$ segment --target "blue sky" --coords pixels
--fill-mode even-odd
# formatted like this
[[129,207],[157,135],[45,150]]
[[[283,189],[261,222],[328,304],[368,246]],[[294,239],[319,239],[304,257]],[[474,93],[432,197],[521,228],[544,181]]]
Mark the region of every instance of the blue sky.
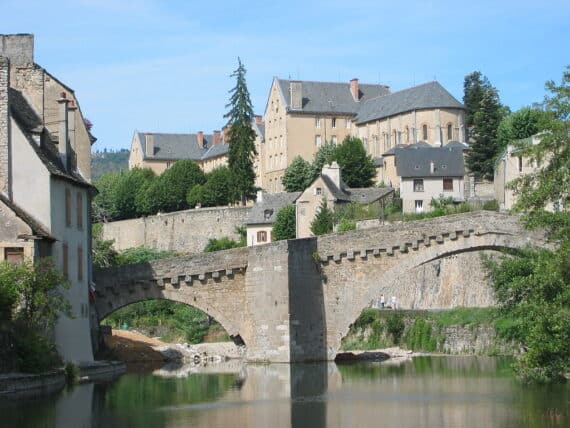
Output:
[[229,77],[240,55],[248,71],[247,80],[256,113],[263,113],[267,95],[273,76],[311,80],[346,81],[357,76],[362,83],[387,83],[393,91],[436,79],[461,101],[464,76],[474,70],[481,70],[499,90],[502,101],[514,110],[543,98],[545,80],[559,81],[565,64],[570,64],[570,1],[382,1],[258,1],[96,0],[1,0],[0,33],[35,33],[35,57],[37,62],[75,90],[84,113],[94,124],[93,133],[99,138],[94,148],[129,148],[133,131],[192,132],[202,130],[206,133],[222,127],[228,93],[234,83]]

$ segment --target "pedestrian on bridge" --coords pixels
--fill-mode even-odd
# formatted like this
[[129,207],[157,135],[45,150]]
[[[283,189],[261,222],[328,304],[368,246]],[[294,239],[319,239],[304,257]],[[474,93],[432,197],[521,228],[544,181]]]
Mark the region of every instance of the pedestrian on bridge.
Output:
[[397,309],[397,300],[395,296],[392,296],[391,299],[391,304],[393,310]]

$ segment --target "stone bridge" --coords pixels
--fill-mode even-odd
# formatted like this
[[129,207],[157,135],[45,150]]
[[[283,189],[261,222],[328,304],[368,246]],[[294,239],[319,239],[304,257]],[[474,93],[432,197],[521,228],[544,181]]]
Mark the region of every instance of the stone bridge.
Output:
[[493,293],[482,266],[481,253],[492,254],[529,245],[545,246],[544,233],[525,230],[515,216],[481,211],[319,237],[277,242],[266,245],[172,258],[96,271],[96,304],[100,319],[128,304],[151,299],[169,299],[199,308],[216,319],[236,341],[245,343],[248,361],[292,362],[334,359],[342,339],[362,311],[383,293],[387,300],[396,295],[400,308],[439,309],[466,306],[493,306]]

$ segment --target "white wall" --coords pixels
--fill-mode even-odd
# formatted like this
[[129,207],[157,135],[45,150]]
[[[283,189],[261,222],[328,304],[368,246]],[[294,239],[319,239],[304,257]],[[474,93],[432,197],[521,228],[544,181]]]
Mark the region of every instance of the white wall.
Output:
[[415,192],[413,184],[414,178],[401,178],[400,195],[402,199],[402,207],[404,213],[411,213],[415,212],[415,200],[423,200],[423,212],[431,211],[430,203],[433,197],[436,199],[442,196],[446,198],[451,197],[455,199],[464,199],[464,186],[463,177],[448,177],[453,179],[453,191],[443,191],[443,177],[424,177],[424,188],[423,192]]

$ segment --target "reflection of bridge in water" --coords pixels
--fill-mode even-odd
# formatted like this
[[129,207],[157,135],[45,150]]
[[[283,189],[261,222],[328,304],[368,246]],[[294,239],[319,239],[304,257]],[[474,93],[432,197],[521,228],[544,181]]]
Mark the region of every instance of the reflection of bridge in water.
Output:
[[[238,368],[235,376],[196,373],[184,378],[165,378],[137,373],[126,374],[116,381],[77,385],[51,399],[33,400],[16,405],[0,406],[6,426],[98,427],[110,428],[132,426],[141,428],[208,427],[313,428],[361,426],[446,427],[544,426],[546,409],[564,409],[567,404],[567,390],[562,388],[546,393],[544,389],[522,388],[506,370],[512,361],[486,357],[418,357],[395,366],[384,363],[364,363],[337,365],[333,363],[244,365]],[[529,423],[529,416],[539,423]]]
[[204,311],[218,320],[230,335],[246,343],[248,361],[291,362],[329,360],[334,358],[349,327],[370,302],[381,294],[397,297],[401,307],[417,309],[439,309],[463,306],[483,307],[493,305],[493,296],[482,268],[480,254],[518,248],[530,244],[544,244],[542,233],[525,231],[516,217],[492,212],[477,212],[312,238],[278,242],[266,245],[168,259],[96,271],[97,309],[101,318],[126,305],[147,299],[167,299],[188,304]]

